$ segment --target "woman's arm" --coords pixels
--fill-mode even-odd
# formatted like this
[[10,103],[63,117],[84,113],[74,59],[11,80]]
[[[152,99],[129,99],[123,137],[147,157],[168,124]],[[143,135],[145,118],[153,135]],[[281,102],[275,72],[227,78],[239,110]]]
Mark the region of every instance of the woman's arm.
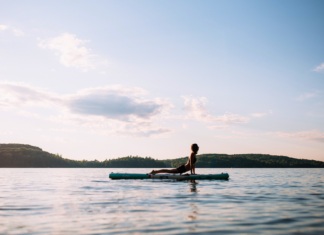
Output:
[[195,153],[191,153],[189,161],[190,165],[190,168],[191,174],[195,174],[195,164],[193,162],[193,154]]

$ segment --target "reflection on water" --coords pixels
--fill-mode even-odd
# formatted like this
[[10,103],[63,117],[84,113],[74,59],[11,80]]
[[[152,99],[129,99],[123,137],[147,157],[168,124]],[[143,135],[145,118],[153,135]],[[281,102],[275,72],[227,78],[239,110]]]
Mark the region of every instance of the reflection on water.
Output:
[[204,233],[275,234],[320,234],[324,229],[324,169],[197,169],[201,173],[207,174],[212,173],[227,172],[231,175],[229,180],[199,180],[185,181],[163,180],[110,180],[108,176],[110,172],[126,172],[145,173],[147,169],[2,169],[0,176],[0,234],[32,234],[36,233],[45,234],[97,234],[118,233],[133,234],[140,233],[173,234]]
[[191,180],[189,181],[190,185],[190,191],[192,192],[196,192],[197,191],[197,187],[195,186],[199,183],[195,181],[197,180]]
[[195,221],[197,219],[198,209],[197,205],[195,203],[191,203],[190,206],[192,209],[191,213],[186,217],[191,221]]
[[[189,215],[187,216],[188,220],[193,222],[197,220],[198,218],[199,211],[198,207],[196,203],[192,203],[190,204],[191,210],[191,211]],[[196,232],[196,230],[197,224],[194,223],[188,227],[188,230],[191,232]]]

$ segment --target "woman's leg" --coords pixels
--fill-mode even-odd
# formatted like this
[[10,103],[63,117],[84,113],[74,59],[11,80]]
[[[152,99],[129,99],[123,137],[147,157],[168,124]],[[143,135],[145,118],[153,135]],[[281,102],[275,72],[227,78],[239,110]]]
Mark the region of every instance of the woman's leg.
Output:
[[175,168],[173,169],[167,169],[155,170],[151,170],[153,171],[149,173],[153,174],[166,173],[179,173],[177,169]]

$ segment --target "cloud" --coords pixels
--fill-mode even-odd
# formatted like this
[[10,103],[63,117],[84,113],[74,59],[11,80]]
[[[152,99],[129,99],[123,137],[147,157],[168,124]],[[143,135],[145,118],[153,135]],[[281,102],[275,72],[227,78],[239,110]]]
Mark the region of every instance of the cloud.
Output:
[[[272,136],[285,137],[298,139],[317,142],[324,143],[324,132],[321,132],[317,130],[307,131],[297,132],[293,133],[283,132],[276,132],[260,133],[242,132],[234,130],[230,128],[227,129],[234,135],[218,135],[214,137],[227,139],[244,138],[262,136]],[[219,130],[226,130],[226,126],[211,126],[210,129]]]
[[77,97],[79,96],[74,97],[67,102],[66,106],[69,110],[72,113],[88,115],[101,116],[113,119],[126,120],[130,119],[130,116],[134,115],[132,116],[139,118],[148,118],[159,113],[159,110],[162,106],[153,101],[143,101],[135,99],[131,97],[117,95],[113,94],[101,95],[92,94],[92,95]]
[[324,114],[322,113],[323,114],[319,113],[315,113],[311,111],[309,113],[308,111],[306,115],[314,117],[324,117]]
[[182,124],[183,129],[188,129],[188,125],[186,124]]
[[82,70],[83,71],[87,71],[94,68],[94,65],[91,59],[96,55],[91,54],[91,50],[81,45],[90,42],[90,40],[82,40],[77,38],[76,35],[65,33],[57,37],[46,40],[41,40],[39,44],[41,48],[53,50],[57,52],[56,54],[59,58],[61,63],[67,67],[74,67]]
[[229,126],[208,126],[209,129],[216,130],[228,130],[229,128]]
[[5,25],[0,25],[0,30],[5,30],[9,27]]
[[38,114],[25,111],[21,110],[22,111],[18,111],[17,114],[23,116],[27,117],[40,118],[40,114],[39,116]]
[[250,114],[254,117],[262,117],[268,114],[266,113],[252,113],[254,114]]
[[106,131],[101,131],[100,134],[107,135],[114,135],[124,137],[135,137],[139,138],[148,137],[162,137],[173,132],[174,131],[168,128],[160,127],[156,124],[151,122],[139,122],[137,123],[124,123],[120,125],[116,128],[112,130]]
[[47,117],[47,120],[58,123],[62,123],[66,125],[81,126],[93,128],[114,128],[114,125],[112,125],[112,120],[109,120],[103,117],[97,116],[91,116],[77,115],[67,111],[59,114],[59,115]]
[[321,132],[317,130],[314,130],[310,131],[306,131],[293,133],[279,132],[272,133],[270,134],[275,134],[281,137],[290,137],[299,139],[304,140],[314,141],[324,143],[324,132]]
[[56,128],[51,128],[50,131],[57,132],[72,133],[78,133],[80,132],[74,129],[62,128],[61,129],[57,128]]
[[[281,132],[276,132],[260,133],[242,132],[231,129],[229,129],[231,133],[236,135],[228,135],[222,136],[224,135],[218,135],[214,137],[220,138],[224,138],[228,139],[233,138],[246,138],[254,136],[276,136],[283,137],[294,138],[302,140],[306,140],[311,141],[324,143],[324,132],[321,132],[317,130],[307,131],[297,132],[293,133]],[[216,128],[212,128],[208,127],[211,129],[218,129]]]
[[21,30],[17,29],[13,29],[14,35],[17,36],[23,36],[24,34]]
[[7,108],[23,106],[48,106],[55,103],[59,103],[60,99],[56,94],[46,91],[42,89],[30,86],[22,83],[18,83],[0,82],[0,108]]
[[98,129],[93,129],[86,131],[79,131],[74,129],[70,129],[64,128],[60,129],[54,128],[50,129],[51,131],[56,132],[75,133],[79,133],[95,135],[115,136],[126,137],[134,137],[138,138],[149,137],[162,137],[173,132],[173,130],[166,128],[160,127],[157,125],[151,122],[143,122],[141,123],[119,123],[119,125],[115,123],[109,126],[111,127],[114,126],[114,128]]
[[86,96],[77,96],[71,99],[67,104],[67,106],[72,113],[90,115],[104,116],[105,117],[115,119],[123,119],[125,116],[128,120],[129,115],[133,115],[137,117],[147,118],[156,113],[160,105],[152,101],[142,101],[131,98],[133,97],[122,96],[114,94],[99,95],[95,94],[91,94]]
[[234,130],[232,130],[233,135],[234,134],[237,134],[243,136],[258,136],[263,134],[254,133],[242,132],[241,132]]
[[4,30],[3,31],[7,29],[11,28],[13,33],[14,33],[15,36],[23,36],[24,34],[21,30],[9,27],[10,26],[4,25],[0,25],[0,30]]
[[[140,97],[148,92],[140,88],[120,86],[120,85],[102,87],[85,89],[80,91],[75,94],[61,95],[38,88],[32,87],[27,84],[2,82],[0,85],[0,109],[13,108],[28,106],[54,106],[59,110],[60,114],[56,116],[52,116],[45,118],[48,120],[65,124],[92,127],[108,128],[110,134],[134,136],[144,137],[146,136],[170,133],[171,129],[160,127],[152,121],[160,115],[166,114],[172,106],[168,101],[158,98],[151,100],[147,100]],[[20,111],[20,115],[37,117],[33,114]]]
[[2,131],[0,132],[0,136],[3,135],[12,135],[15,134],[11,131],[4,131],[6,132]]
[[252,113],[251,115],[254,117],[261,117],[265,116],[269,114],[272,114],[273,113],[272,110],[270,110],[266,113]]
[[209,111],[206,109],[205,105],[206,105],[208,101],[206,97],[197,98],[193,98],[188,96],[183,96],[181,97],[185,99],[184,108],[184,109],[188,111],[187,119],[192,119],[203,122],[210,123],[222,123],[226,124],[241,123],[247,123],[249,120],[249,118],[240,116],[236,114],[225,114],[221,116],[217,116],[217,117],[211,115]]
[[136,98],[140,94],[145,94],[144,90],[138,88],[134,88],[118,86],[108,86],[106,87],[102,87],[82,90],[75,95],[71,95],[67,98],[65,103],[66,107],[71,113],[87,115],[101,116],[110,119],[116,119],[126,121],[133,119],[147,119],[162,112],[162,109],[165,107],[163,103],[156,100],[147,100]]
[[[214,130],[228,130],[233,134],[235,134],[235,136],[226,136],[226,138],[230,138],[228,137],[235,138],[241,138],[243,136],[258,136],[263,134],[254,133],[242,132],[237,131],[233,129],[228,126],[210,126],[207,128]],[[218,137],[220,137],[219,135]]]
[[322,64],[316,67],[313,71],[320,72],[324,70],[324,63],[322,63]]
[[216,135],[218,136],[213,136],[217,138],[228,139],[244,139],[247,137],[241,136],[230,136]]
[[318,95],[319,91],[314,91],[316,92],[309,93],[305,93],[300,96],[297,98],[295,99],[298,101],[303,101],[310,98],[317,96],[317,93]]
[[53,142],[68,143],[76,143],[78,142],[74,139],[70,139],[59,137],[49,136],[45,135],[41,135],[41,140],[45,142]]
[[28,85],[20,83],[10,83],[4,82],[0,84],[0,107],[31,106],[46,106],[53,105],[64,109],[73,114],[106,117],[104,118],[128,121],[135,118],[138,119],[147,119],[162,112],[166,105],[160,100],[146,100],[137,97],[146,93],[144,89],[120,86],[109,86],[86,89],[82,90],[75,94],[65,95],[60,95],[38,88],[32,87]]

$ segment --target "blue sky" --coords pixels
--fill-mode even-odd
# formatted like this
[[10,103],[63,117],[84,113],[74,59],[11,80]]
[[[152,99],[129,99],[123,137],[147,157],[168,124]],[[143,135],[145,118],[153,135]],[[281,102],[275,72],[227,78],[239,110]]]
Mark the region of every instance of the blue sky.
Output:
[[94,1],[51,1],[0,1],[0,135],[0,143],[22,143],[38,146],[49,152],[60,153],[64,157],[74,159],[96,159],[100,160],[130,155],[149,156],[161,159],[189,156],[190,146],[194,142],[200,144],[200,153],[260,153],[282,155],[299,158],[324,160],[324,5],[323,1]]

